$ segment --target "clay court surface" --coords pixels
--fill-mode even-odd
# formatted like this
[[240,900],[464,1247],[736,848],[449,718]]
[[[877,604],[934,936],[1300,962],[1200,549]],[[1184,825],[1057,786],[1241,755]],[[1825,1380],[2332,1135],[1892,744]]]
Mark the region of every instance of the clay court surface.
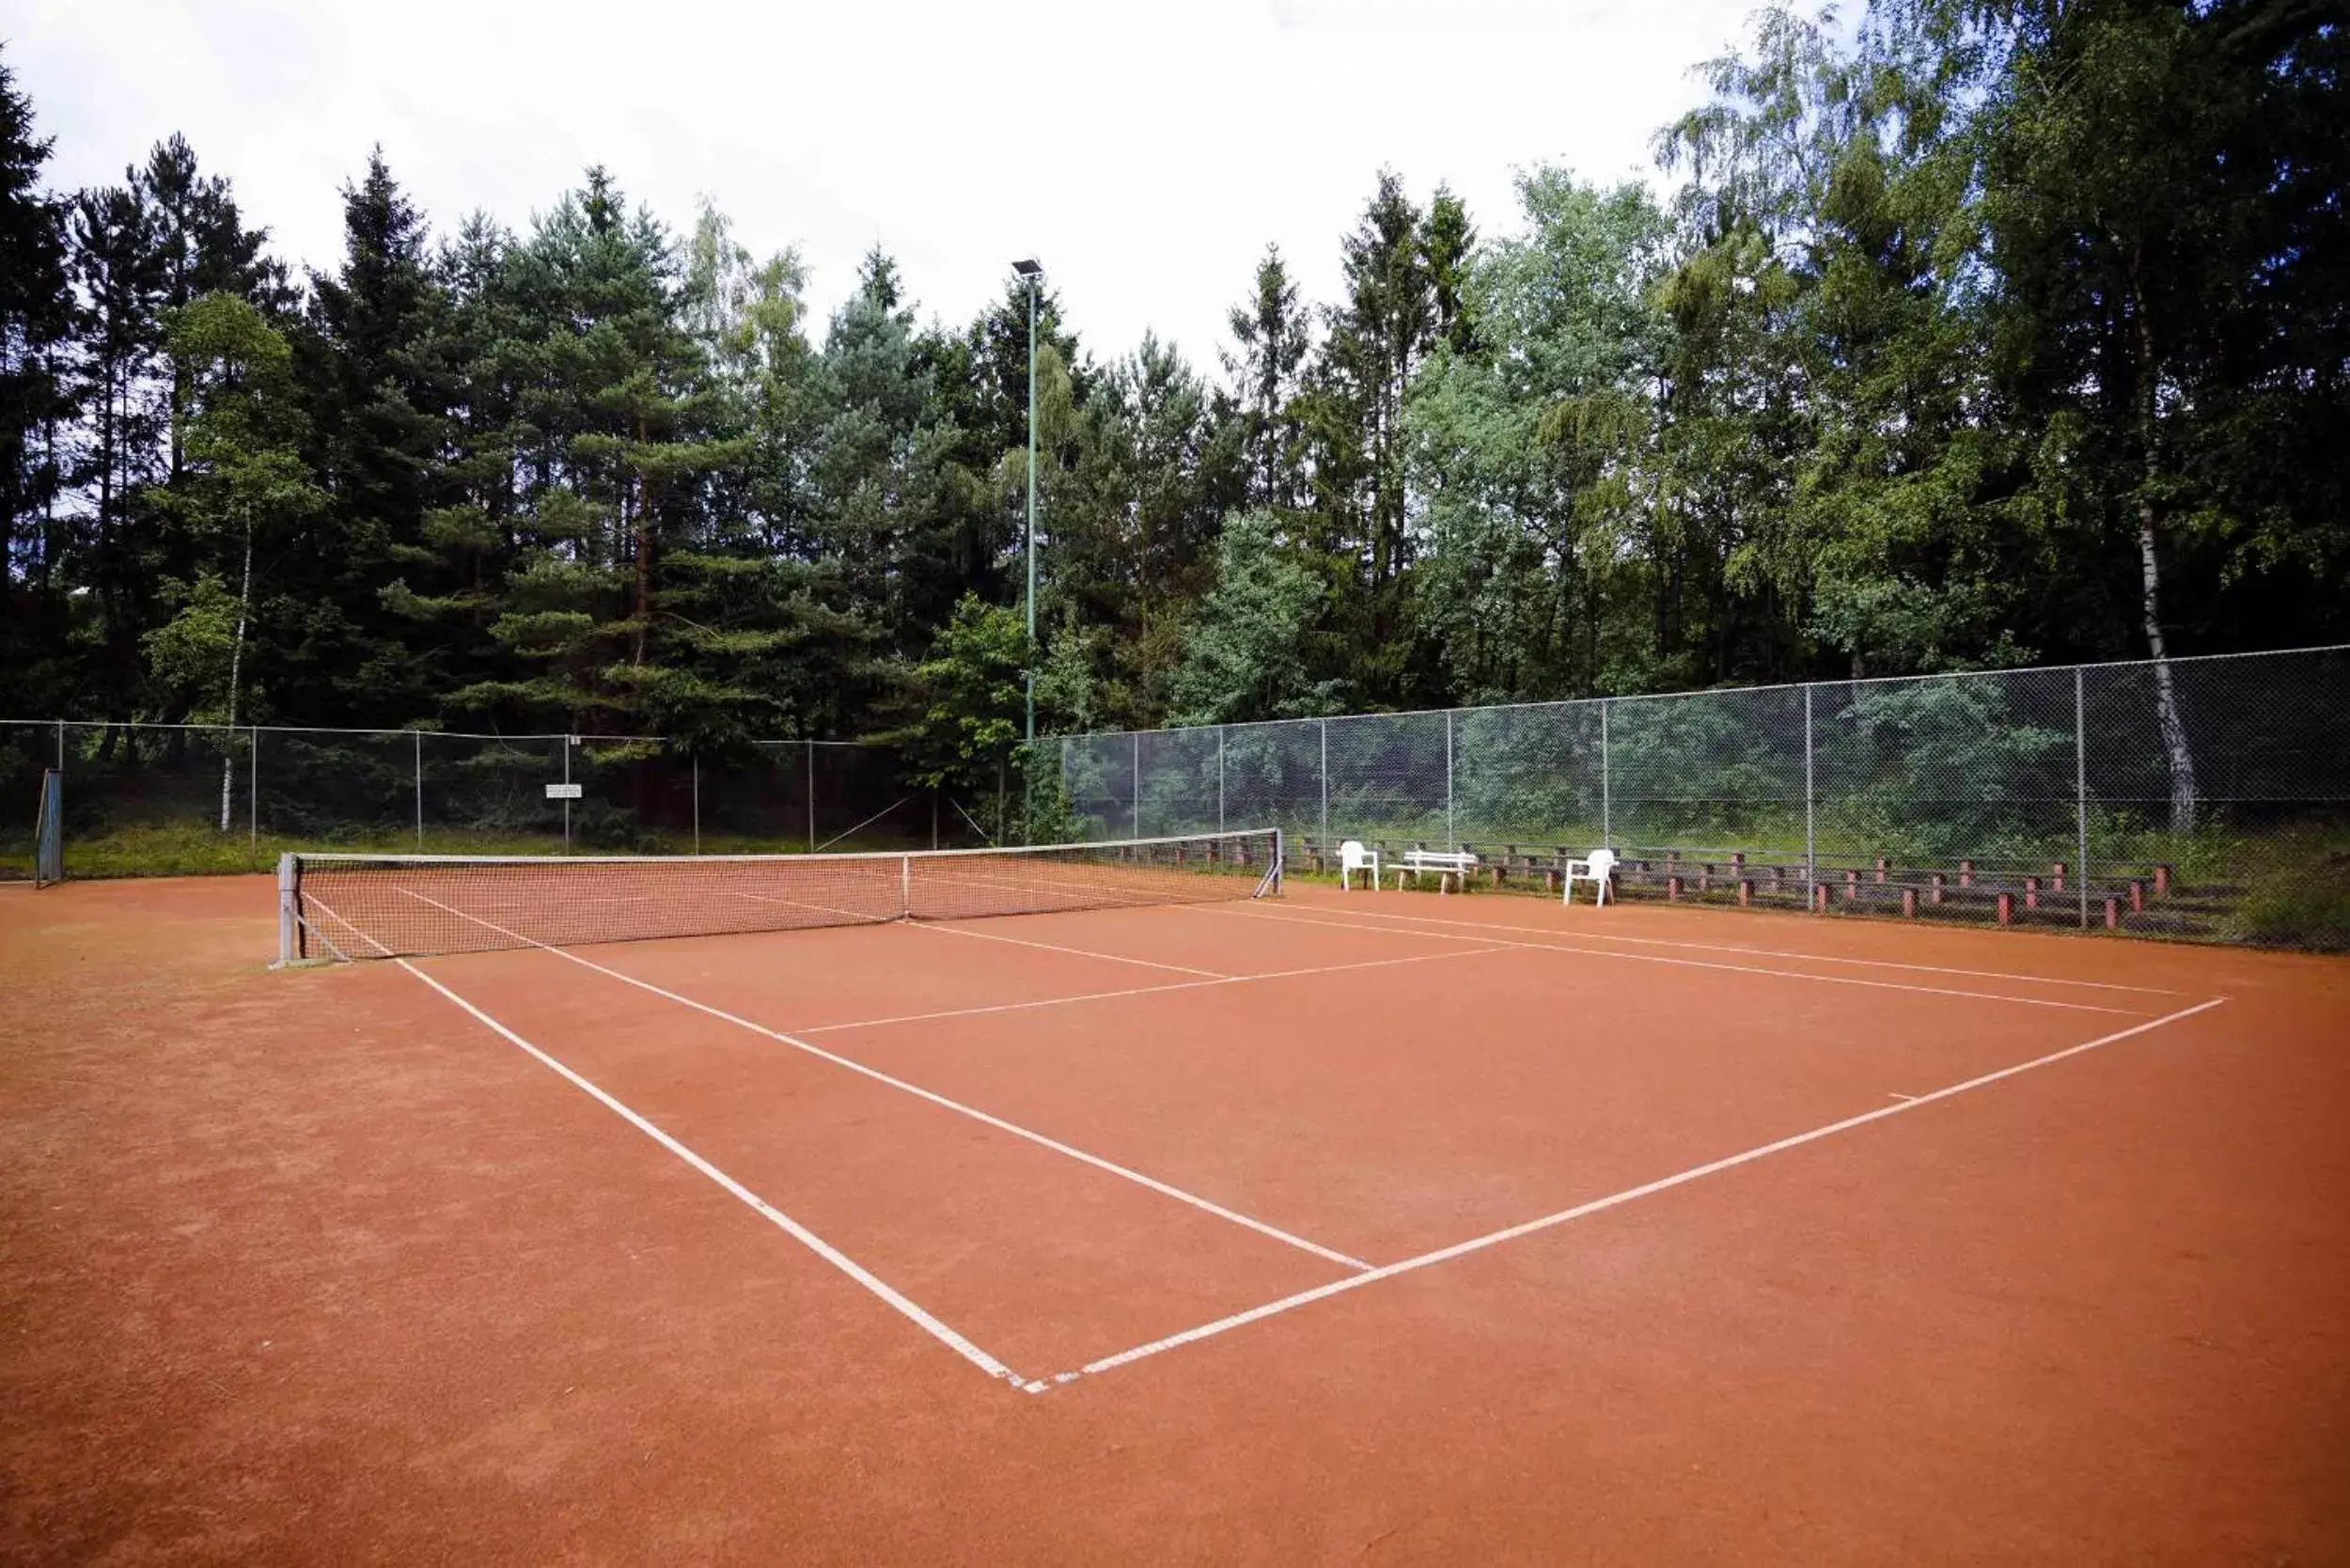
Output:
[[95,1562],[2120,1561],[2302,1563],[2350,1561],[2350,964],[2300,957],[1781,917],[1292,886],[1280,900],[503,951],[271,972],[274,890],[265,878],[0,889],[1,1552],[14,1560]]

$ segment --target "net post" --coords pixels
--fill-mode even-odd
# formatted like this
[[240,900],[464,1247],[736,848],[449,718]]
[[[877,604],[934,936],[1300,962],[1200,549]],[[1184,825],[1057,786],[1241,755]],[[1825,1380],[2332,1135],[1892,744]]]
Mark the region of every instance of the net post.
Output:
[[259,726],[249,726],[248,789],[248,811],[249,843],[258,847],[258,806]]
[[417,847],[420,853],[424,845],[424,801],[422,784],[421,748],[422,729],[412,730],[414,758],[413,780],[415,832]]
[[701,836],[699,819],[698,750],[690,751],[693,840],[695,855],[701,855]]
[[295,856],[290,851],[280,855],[277,874],[278,893],[278,966],[293,964],[300,958],[299,922],[297,917],[298,874]]
[[901,856],[901,918],[913,918],[911,885],[911,854]]
[[1140,839],[1141,772],[1139,755],[1140,730],[1131,733],[1132,756],[1132,818],[1131,838]]
[[816,813],[815,742],[811,738],[805,741],[805,762],[807,777],[807,808],[808,854],[817,853]]

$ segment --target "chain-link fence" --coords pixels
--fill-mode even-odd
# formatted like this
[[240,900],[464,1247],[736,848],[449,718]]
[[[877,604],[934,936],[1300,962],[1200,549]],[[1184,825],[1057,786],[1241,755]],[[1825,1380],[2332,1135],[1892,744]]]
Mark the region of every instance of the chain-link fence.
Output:
[[977,841],[964,803],[911,781],[895,748],[869,744],[802,741],[753,743],[708,752],[654,738],[0,720],[0,802],[16,801],[0,826],[0,880],[33,877],[36,814],[44,769],[62,773],[67,871],[74,877],[266,870],[286,848],[374,849],[447,853],[559,854],[567,850],[694,853],[954,846]]
[[1415,846],[1475,852],[1485,881],[1554,887],[1559,861],[1605,844],[1623,855],[1620,890],[1678,900],[2119,930],[2332,949],[2350,948],[2350,648],[2290,652],[1871,681],[1065,737],[1057,767],[1077,837],[1134,836],[1276,825],[1289,832],[1298,870],[1310,870],[1351,838],[1395,854]]

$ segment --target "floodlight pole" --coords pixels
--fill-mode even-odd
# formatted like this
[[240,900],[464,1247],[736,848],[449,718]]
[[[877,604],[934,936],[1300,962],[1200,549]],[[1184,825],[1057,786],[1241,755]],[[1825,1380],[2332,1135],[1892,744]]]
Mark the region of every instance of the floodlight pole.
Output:
[[1027,293],[1028,382],[1026,543],[1026,646],[1024,657],[1025,718],[1024,734],[1024,818],[1021,842],[1028,842],[1032,813],[1035,726],[1036,583],[1035,538],[1036,534],[1037,426],[1036,335],[1040,263],[1030,259],[1013,262],[1014,271],[1026,282]]
[[1024,740],[1031,752],[1035,736],[1034,661],[1036,647],[1036,559],[1035,556],[1037,447],[1037,418],[1036,338],[1039,280],[1042,268],[1033,259],[1013,263],[1015,271],[1026,282],[1027,293],[1027,362],[1028,383],[1026,537],[1026,627],[1027,642],[1025,677],[1026,711]]

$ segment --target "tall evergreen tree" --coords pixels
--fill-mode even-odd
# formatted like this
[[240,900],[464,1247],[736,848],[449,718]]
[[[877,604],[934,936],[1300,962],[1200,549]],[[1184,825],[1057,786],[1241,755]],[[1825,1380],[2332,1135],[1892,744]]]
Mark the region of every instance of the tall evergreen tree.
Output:
[[58,558],[63,542],[58,506],[65,480],[64,428],[74,411],[65,382],[64,353],[77,320],[65,272],[65,206],[43,191],[39,176],[53,143],[35,136],[32,106],[0,56],[0,669],[23,671],[33,682],[19,698],[33,703],[59,704],[70,697],[63,664],[69,619]]

